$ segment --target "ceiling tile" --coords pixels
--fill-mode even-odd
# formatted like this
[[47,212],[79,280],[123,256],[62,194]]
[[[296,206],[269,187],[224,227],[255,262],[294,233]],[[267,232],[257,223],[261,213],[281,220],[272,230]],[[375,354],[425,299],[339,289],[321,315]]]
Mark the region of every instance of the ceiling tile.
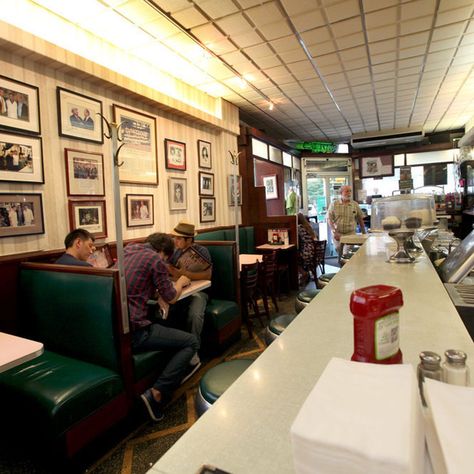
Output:
[[337,23],[331,25],[332,31],[336,38],[338,38],[356,33],[362,32],[362,25],[360,16],[346,20],[341,21]]
[[[366,55],[365,57],[352,60],[346,61],[343,62],[344,70],[349,71],[352,76],[352,70],[360,70],[361,68],[368,67],[368,60]],[[358,77],[362,77],[362,74],[359,74]],[[367,74],[368,76],[368,69],[366,69]]]
[[250,47],[244,49],[244,52],[252,58],[256,60],[262,57],[264,57],[269,56],[274,54],[271,48],[265,43],[266,44],[262,44],[255,46]]
[[373,42],[387,39],[391,38],[395,38],[398,34],[398,26],[395,24],[391,24],[380,28],[371,28],[367,30],[367,36],[369,42]]
[[283,37],[292,34],[292,31],[286,22],[281,21],[259,26],[258,28],[260,32],[268,41]]
[[296,29],[300,33],[308,30],[325,24],[325,21],[321,12],[318,8],[315,10],[304,14],[291,17],[291,20]]
[[174,35],[178,31],[176,27],[166,19],[163,17],[159,17],[155,20],[153,20],[141,26],[143,29],[148,32],[156,38],[161,40],[162,39]]
[[196,8],[192,7],[180,11],[173,14],[172,17],[187,29],[189,29],[207,22],[207,20]]
[[291,0],[280,0],[289,15],[295,15],[305,13],[314,10],[315,4],[314,0],[297,0],[299,1]]
[[271,41],[270,40],[270,45],[274,48],[277,53],[288,51],[295,49],[296,49],[301,46],[300,45],[297,39],[292,35],[279,39]]
[[425,54],[426,52],[426,47],[425,45],[421,45],[415,47],[403,49],[399,52],[399,59],[405,59],[417,56],[421,56]]
[[397,60],[396,59],[396,53],[397,52],[393,51],[392,52],[388,52],[383,54],[375,55],[371,55],[371,62],[373,65],[377,64],[384,63]]
[[192,34],[198,38],[203,44],[211,43],[212,42],[219,41],[225,38],[219,30],[211,23],[207,23],[207,24],[191,29]]
[[309,52],[314,56],[318,56],[325,55],[332,52],[336,51],[336,46],[334,42],[332,41],[329,41],[322,43],[308,47]]
[[229,40],[225,39],[219,41],[208,43],[207,42],[207,47],[212,50],[215,54],[219,55],[227,53],[236,50],[236,48]]
[[[241,7],[245,9],[248,8],[255,6],[261,3],[261,0],[239,0],[239,3]],[[216,0],[218,1],[220,0]]]
[[268,56],[263,58],[259,58],[257,62],[259,66],[263,69],[271,68],[272,67],[279,66],[282,64],[281,62],[276,55],[271,55],[273,56]]
[[355,46],[365,44],[365,38],[364,34],[361,32],[342,37],[336,39],[336,43],[337,43],[339,49],[344,49],[352,47],[350,46]]
[[453,23],[459,22],[469,18],[472,12],[472,5],[465,7],[438,13],[435,25],[436,27],[448,24]]
[[173,13],[180,10],[185,9],[190,6],[188,0],[155,0],[155,3],[166,12],[169,13]]
[[225,16],[229,15],[238,11],[238,9],[232,0],[206,0],[202,1],[198,0],[193,2],[198,4],[200,8],[206,12],[211,18],[216,19]]
[[334,5],[325,7],[326,12],[329,22],[332,23],[352,17],[360,14],[359,4],[357,0],[346,0],[342,2]]
[[391,40],[380,41],[375,43],[370,43],[369,46],[369,50],[371,55],[380,54],[392,51],[395,51],[397,48],[397,43],[395,39],[391,39]]
[[447,49],[452,50],[457,47],[457,46],[459,42],[459,38],[454,37],[456,38],[444,39],[446,40],[432,42],[430,45],[429,51],[432,52],[447,50]]
[[428,15],[432,16],[435,12],[436,0],[417,0],[402,4],[401,9],[401,22]]
[[397,8],[393,7],[367,14],[365,18],[366,22],[367,29],[376,29],[386,25],[394,24],[398,21],[397,14]]
[[280,11],[277,6],[274,2],[271,2],[245,10],[245,13],[255,25],[259,28],[264,25],[278,21],[283,22],[284,20]]
[[420,33],[412,34],[400,37],[399,40],[400,48],[404,49],[421,45],[426,45],[429,38],[429,32],[422,32]]
[[230,35],[237,35],[248,31],[252,31],[254,29],[247,20],[241,13],[238,13],[221,19],[216,22],[219,27],[223,30],[225,34]]
[[301,34],[301,36],[306,45],[309,46],[323,42],[331,40],[331,36],[330,31],[328,27],[322,27],[313,29]]
[[238,47],[243,49],[251,46],[263,43],[264,41],[259,34],[255,31],[249,31],[245,33],[238,35],[233,35],[232,39],[238,46]]
[[282,61],[286,62],[290,64],[294,62],[303,60],[307,59],[306,53],[304,52],[302,48],[297,49],[281,53],[279,53],[279,57],[283,60]]
[[343,72],[343,67],[341,63],[339,62],[335,64],[331,64],[326,66],[319,65],[316,60],[316,63],[321,73],[325,76],[332,74]]
[[456,38],[460,36],[464,30],[466,25],[466,21],[440,27],[434,29],[432,37],[432,41],[437,41],[449,38]]
[[408,20],[401,23],[400,26],[401,34],[404,35],[415,33],[425,30],[431,29],[432,19],[429,15],[424,17],[412,20]]

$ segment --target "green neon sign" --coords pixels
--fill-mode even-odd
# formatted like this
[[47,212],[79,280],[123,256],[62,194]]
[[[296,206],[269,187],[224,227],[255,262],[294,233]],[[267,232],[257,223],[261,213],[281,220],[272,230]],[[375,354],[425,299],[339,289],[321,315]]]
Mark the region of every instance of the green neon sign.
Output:
[[337,144],[330,142],[313,141],[309,142],[303,141],[305,142],[300,142],[296,143],[296,149],[301,150],[308,150],[314,153],[335,153],[337,149]]

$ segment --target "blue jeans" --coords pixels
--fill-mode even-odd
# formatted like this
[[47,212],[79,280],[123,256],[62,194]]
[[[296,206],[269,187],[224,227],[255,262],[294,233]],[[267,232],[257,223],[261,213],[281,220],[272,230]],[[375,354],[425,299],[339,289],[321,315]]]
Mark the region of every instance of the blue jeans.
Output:
[[199,343],[197,338],[192,334],[177,329],[166,327],[155,323],[146,327],[134,331],[132,335],[132,346],[133,352],[141,352],[159,350],[175,351],[172,357],[161,374],[155,382],[153,387],[161,392],[163,401],[169,400],[173,391],[180,385],[181,381],[189,369],[189,361],[199,348]]
[[187,326],[190,333],[196,336],[196,337],[200,342],[200,336],[202,331],[204,320],[204,316],[207,303],[208,299],[208,295],[203,292],[198,292],[188,297],[190,301],[187,318]]

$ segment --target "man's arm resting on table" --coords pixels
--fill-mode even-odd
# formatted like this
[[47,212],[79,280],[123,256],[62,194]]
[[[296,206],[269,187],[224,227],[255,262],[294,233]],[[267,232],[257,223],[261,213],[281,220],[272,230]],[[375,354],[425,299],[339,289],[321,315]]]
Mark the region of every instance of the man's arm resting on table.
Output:
[[177,281],[173,283],[174,286],[176,290],[176,295],[172,300],[168,301],[169,304],[173,304],[177,301],[181,294],[184,288],[190,284],[190,279],[183,275],[179,277]]

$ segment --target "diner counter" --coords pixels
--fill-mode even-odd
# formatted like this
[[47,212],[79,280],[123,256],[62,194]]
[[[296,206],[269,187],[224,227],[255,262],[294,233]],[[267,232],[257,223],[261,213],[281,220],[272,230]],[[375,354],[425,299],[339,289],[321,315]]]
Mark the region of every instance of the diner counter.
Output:
[[354,289],[375,284],[385,284],[399,287],[403,292],[404,304],[400,311],[400,345],[404,361],[416,366],[419,360],[418,353],[424,350],[431,350],[443,356],[445,349],[460,349],[468,354],[468,363],[474,364],[474,345],[433,266],[425,253],[412,264],[393,264],[385,262],[396,247],[394,241],[383,233],[370,236],[362,247],[286,330],[218,400],[148,472],[156,474],[196,473],[202,464],[210,464],[234,474],[243,473],[294,473],[290,432],[290,428],[299,410],[332,356],[350,359],[353,351],[353,318],[349,308],[349,296]]

